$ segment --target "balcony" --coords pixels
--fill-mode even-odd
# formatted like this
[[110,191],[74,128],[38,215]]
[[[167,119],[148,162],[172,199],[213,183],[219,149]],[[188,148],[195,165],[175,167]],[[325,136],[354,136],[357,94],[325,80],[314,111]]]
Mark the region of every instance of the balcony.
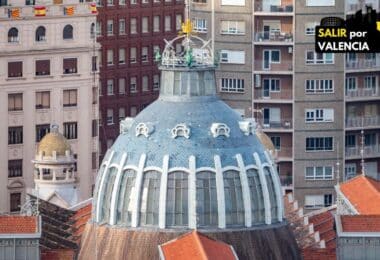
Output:
[[368,88],[370,89],[363,88],[359,88],[359,89],[346,91],[345,95],[347,100],[358,100],[365,99],[363,100],[371,99],[375,99],[380,98],[379,87],[376,87],[372,88]]
[[279,63],[274,63],[269,61],[265,61],[263,60],[261,61],[255,61],[254,64],[255,65],[254,69],[257,73],[266,74],[278,74],[291,75],[293,72],[293,64],[292,60],[283,60]]
[[[369,146],[364,146],[363,153],[363,158],[377,157],[380,156],[380,145],[371,145]],[[359,146],[355,146],[353,147],[346,147],[345,150],[346,155],[346,159],[358,159],[362,157],[362,148]]]
[[378,59],[362,59],[350,60],[346,60],[346,70],[350,71],[353,70],[376,70],[380,69],[380,59],[376,58]]
[[278,44],[285,45],[291,45],[293,42],[293,34],[290,32],[270,31],[272,32],[266,31],[262,31],[260,32],[256,32],[254,36],[255,43],[258,44],[271,44],[276,45],[274,44],[280,45]]
[[292,90],[290,89],[282,90],[282,89],[279,91],[271,91],[264,89],[258,89],[256,88],[254,92],[254,97],[257,101],[258,98],[261,102],[265,103],[266,102],[271,102],[271,101],[283,103],[287,101],[292,102]]
[[258,119],[258,123],[264,131],[271,130],[272,130],[275,132],[277,132],[279,130],[284,130],[289,131],[287,130],[292,130],[292,119],[290,118],[282,118],[284,119],[280,119],[280,121],[271,121],[268,119]]
[[356,128],[360,129],[364,127],[380,127],[380,116],[363,117],[359,116],[361,117],[347,117],[346,120],[346,128]]
[[289,3],[290,4],[278,5],[272,5],[268,2],[270,1],[262,0],[264,1],[260,1],[255,4],[255,12],[259,12],[273,14],[277,14],[281,15],[288,14],[292,14],[294,10],[293,5]]
[[279,177],[280,177],[281,186],[285,187],[289,187],[293,185],[293,183],[292,176],[284,176],[280,175]]
[[280,150],[276,150],[276,160],[277,162],[281,162],[292,161],[292,147],[285,146],[281,146]]

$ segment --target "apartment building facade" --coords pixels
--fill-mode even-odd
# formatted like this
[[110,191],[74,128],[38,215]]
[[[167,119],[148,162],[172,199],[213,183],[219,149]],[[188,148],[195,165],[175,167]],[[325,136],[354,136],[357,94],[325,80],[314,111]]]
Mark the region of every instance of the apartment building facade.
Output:
[[51,123],[57,124],[61,133],[68,139],[77,160],[76,166],[78,187],[82,199],[92,196],[92,185],[96,176],[97,154],[98,80],[96,58],[99,47],[95,40],[96,7],[90,2],[69,0],[57,1],[32,1],[10,0],[1,2],[0,8],[0,113],[2,122],[0,140],[0,198],[0,212],[18,212],[25,199],[25,189],[34,187],[33,179],[34,171],[31,160],[35,157],[38,144],[44,135],[49,132]]
[[[191,16],[196,29],[202,24],[206,29],[198,30],[200,34],[207,32],[204,37],[211,38],[211,18],[215,16],[215,48],[220,60],[220,68],[217,72],[218,82],[218,90],[223,99],[247,117],[255,117],[262,129],[271,139],[277,150],[277,159],[278,169],[284,190],[291,190],[302,206],[309,210],[331,205],[335,201],[334,186],[338,180],[346,179],[361,172],[362,166],[367,170],[380,171],[379,136],[379,63],[379,54],[317,54],[314,50],[315,27],[323,17],[343,17],[369,5],[379,10],[379,1],[301,0],[303,1],[283,0],[228,1],[194,0],[191,5]],[[222,75],[231,75],[231,78],[244,76],[247,83],[241,92],[224,91]],[[245,59],[241,59],[230,66],[224,63],[225,51],[231,49],[245,51]],[[231,37],[231,44],[228,37],[222,33],[226,31],[243,32]],[[234,62],[239,55],[233,55]],[[223,29],[224,24],[228,24],[227,28]],[[228,16],[229,11],[235,14]]]
[[161,53],[165,44],[164,39],[173,39],[181,29],[184,11],[184,0],[105,0],[98,2],[97,33],[97,39],[102,47],[100,63],[100,124],[99,133],[101,157],[112,144],[119,134],[119,121],[128,116],[134,116],[158,97],[160,82],[160,76],[154,59],[156,51]]

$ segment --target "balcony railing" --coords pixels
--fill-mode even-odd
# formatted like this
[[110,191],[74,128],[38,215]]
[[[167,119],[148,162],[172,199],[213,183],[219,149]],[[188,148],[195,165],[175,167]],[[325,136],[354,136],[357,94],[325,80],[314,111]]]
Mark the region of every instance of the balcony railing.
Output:
[[346,61],[346,68],[347,70],[364,69],[373,69],[380,68],[380,59],[357,59],[355,60],[350,60]]
[[282,146],[281,146],[280,150],[276,150],[277,160],[281,160],[287,158],[292,158],[292,147]]
[[265,31],[267,32],[261,31],[263,32],[256,32],[254,38],[256,42],[289,42],[289,43],[293,41],[293,34],[290,32],[276,32],[278,31],[273,32]]
[[292,176],[284,176],[280,175],[279,177],[280,177],[281,186],[292,186],[293,184],[293,180]]
[[345,94],[348,99],[352,99],[364,97],[379,97],[380,95],[379,91],[379,87],[374,87],[376,88],[365,89],[367,88],[360,88],[352,91],[352,90],[347,91],[347,89]]
[[277,92],[269,91],[270,90],[257,89],[256,87],[254,94],[255,99],[272,100],[276,99],[287,100],[291,100],[292,98],[292,90],[288,89],[289,90],[281,90]]
[[292,129],[292,119],[290,118],[284,118],[279,121],[269,121],[266,119],[258,119],[258,122],[262,129]]
[[262,12],[281,13],[289,13],[293,12],[293,5],[269,5],[271,4],[265,5],[263,4],[265,0],[264,1],[258,2],[255,5],[255,11],[258,12]]
[[[380,156],[380,145],[372,145],[370,146],[364,146],[363,153],[363,158],[375,156]],[[346,157],[361,157],[362,155],[362,147],[358,146],[354,146],[356,147],[346,147],[345,149]]]
[[356,128],[365,127],[380,126],[380,116],[372,116],[370,117],[347,117],[346,120],[346,127],[358,127]]
[[292,72],[293,68],[293,65],[291,60],[283,60],[279,63],[275,63],[267,61],[262,60],[260,61],[255,61],[255,70],[258,71],[263,71],[282,72]]

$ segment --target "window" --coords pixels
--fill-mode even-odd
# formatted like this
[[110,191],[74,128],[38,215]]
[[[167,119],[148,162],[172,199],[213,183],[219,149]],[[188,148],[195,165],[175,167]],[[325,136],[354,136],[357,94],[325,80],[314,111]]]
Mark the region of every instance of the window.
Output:
[[270,137],[273,144],[276,150],[280,150],[281,146],[281,137],[279,136],[272,136]]
[[160,30],[160,16],[154,16],[153,19],[153,32],[159,32]]
[[176,31],[181,30],[182,22],[182,15],[180,14],[176,14],[176,30],[178,30]]
[[364,87],[367,89],[371,89],[375,90],[377,86],[377,76],[365,76],[364,79]]
[[107,94],[108,96],[113,95],[114,95],[114,80],[112,79],[108,79],[107,82]]
[[203,33],[207,32],[207,21],[206,19],[198,18],[193,18],[193,28],[195,32],[199,32]]
[[196,177],[196,201],[200,203],[196,203],[196,214],[198,218],[197,223],[198,226],[217,226],[218,222],[218,207],[217,203],[216,182],[215,173],[211,172],[203,171],[201,172],[197,172]]
[[119,0],[119,5],[126,5],[126,0]]
[[245,0],[221,0],[221,5],[226,5],[241,6],[245,6]]
[[40,92],[36,92],[36,109],[46,109],[50,108],[50,92],[48,91],[42,91]]
[[74,74],[78,72],[77,69],[77,58],[64,58],[63,61],[63,74]]
[[332,109],[305,109],[305,122],[309,123],[314,122],[333,122],[334,120],[334,110]]
[[125,50],[124,48],[120,48],[119,51],[119,64],[125,64]]
[[168,32],[172,30],[171,25],[171,16],[167,16],[169,15],[165,16],[165,20],[164,27],[165,32]]
[[131,117],[135,117],[137,114],[137,107],[135,106],[131,106],[130,109],[130,115]]
[[111,66],[114,65],[114,58],[113,49],[108,49],[107,52],[107,66]]
[[264,89],[268,89],[271,92],[280,92],[280,79],[276,79],[268,78],[267,79],[263,79],[263,81]]
[[114,4],[113,0],[107,0],[107,6],[113,6]]
[[93,119],[92,122],[92,137],[94,137],[98,136],[98,121],[95,119]]
[[315,27],[319,25],[319,22],[307,22],[309,23],[305,23],[305,34],[308,35],[315,35]]
[[96,31],[95,27],[95,23],[91,23],[90,30],[90,38],[93,39],[95,38],[95,29]]
[[131,18],[130,21],[130,34],[137,34],[137,19],[135,18]]
[[332,180],[333,178],[333,167],[331,166],[315,166],[313,167],[306,167],[305,170],[305,179],[308,180]]
[[68,107],[77,106],[77,91],[76,89],[73,89],[69,90],[64,90],[63,93],[63,107]]
[[108,36],[112,36],[113,34],[113,20],[107,20],[107,34]]
[[23,62],[21,61],[16,61],[14,62],[8,62],[8,76],[9,78],[13,78],[22,77],[23,75]]
[[305,208],[312,209],[327,207],[332,205],[332,201],[333,199],[332,194],[327,194],[323,195],[306,195],[305,198]]
[[166,214],[166,226],[170,227],[171,226],[188,226],[188,174],[184,172],[175,171],[177,172],[172,172],[168,174],[167,189]]
[[119,109],[119,121],[125,119],[126,116],[125,109],[126,108],[122,107],[120,108]]
[[36,60],[35,65],[35,75],[37,76],[41,76],[50,75],[50,60]]
[[315,79],[311,80],[306,80],[305,83],[305,90],[306,94],[314,94],[333,93],[334,91],[334,81],[330,79]]
[[9,29],[8,34],[8,42],[11,43],[15,43],[19,42],[19,33],[17,28],[13,27],[14,28]]
[[39,26],[36,30],[35,37],[35,41],[37,42],[41,42],[46,41],[46,31],[45,27],[41,26]]
[[333,151],[333,137],[307,137],[306,140],[306,151]]
[[97,70],[97,56],[92,56],[91,65],[92,72],[98,71]]
[[77,139],[77,122],[65,122],[67,123],[63,123],[64,131],[64,136],[68,139]]
[[133,5],[133,4],[137,4],[137,0],[130,0],[130,4]]
[[153,78],[153,90],[158,90],[160,86],[160,79],[159,75],[154,75]]
[[368,133],[370,134],[365,134],[364,137],[364,145],[367,146],[372,146],[376,145],[377,142],[376,133]]
[[[92,104],[97,104],[98,94],[98,88],[96,87],[92,87]],[[100,86],[100,83],[99,84]]]
[[131,77],[130,80],[130,92],[132,93],[136,93],[137,91],[137,82],[136,84],[137,80],[136,77]]
[[356,135],[346,135],[345,138],[345,146],[348,147],[355,147],[356,145]]
[[334,54],[332,53],[317,53],[314,51],[307,51],[306,54],[306,64],[334,64]]
[[147,33],[149,32],[148,23],[148,17],[142,17],[142,33]]
[[23,176],[22,175],[22,160],[20,159],[18,160],[9,160],[8,163],[8,178],[19,177]]
[[227,34],[240,35],[244,35],[245,33],[245,21],[234,21],[224,20],[226,21],[221,21],[221,34]]
[[345,87],[346,91],[355,91],[357,87],[357,78],[355,77],[347,77],[345,80]]
[[141,52],[141,61],[143,62],[147,62],[148,60],[148,47],[142,47]]
[[63,30],[63,39],[73,39],[73,26],[71,25],[66,25]]
[[106,122],[107,120],[107,125],[112,125],[114,124],[113,109],[107,109],[107,115]]
[[149,79],[148,76],[143,76],[142,79],[142,91],[146,92],[147,91],[149,90],[148,83]]
[[221,81],[221,91],[228,92],[238,92],[243,93],[244,91],[244,79],[228,78],[222,78]]
[[23,94],[21,93],[11,93],[13,94],[8,94],[8,111],[22,111],[23,109]]
[[244,209],[242,193],[242,188],[239,173],[236,171],[229,170],[223,174],[224,188],[225,197],[226,213],[226,225],[244,225]]
[[127,226],[131,226],[132,210],[132,206],[131,208],[132,202],[132,198],[131,194],[135,191],[134,187],[135,187],[136,172],[133,170],[125,170],[122,174],[121,182],[120,182],[122,187],[124,187],[124,192],[123,197],[119,198],[117,205],[116,223],[119,224],[123,224]]
[[335,6],[335,0],[306,0],[306,6]]
[[10,196],[10,212],[16,212],[20,211],[21,205],[21,193],[11,193]]
[[239,51],[225,50],[221,50],[221,54],[220,61],[221,63],[240,64],[245,64],[245,51]]
[[119,94],[124,94],[126,93],[125,84],[125,78],[119,78],[118,80]]
[[137,61],[136,57],[137,53],[137,51],[136,47],[131,47],[130,50],[130,63],[136,63]]
[[36,142],[40,142],[40,141],[46,134],[50,132],[50,125],[48,124],[43,124],[41,125],[36,125]]
[[143,179],[142,190],[143,190],[141,199],[140,212],[140,226],[153,225],[158,225],[159,205],[159,200],[161,173],[156,171],[149,171],[144,173]]
[[125,19],[119,19],[119,35],[124,35],[126,34]]
[[102,32],[102,26],[101,28],[102,25],[100,21],[97,21],[96,24],[96,34],[97,36],[101,36]]
[[19,127],[9,127],[8,130],[8,143],[9,145],[16,144],[22,144],[23,142],[23,127],[21,126],[17,126]]

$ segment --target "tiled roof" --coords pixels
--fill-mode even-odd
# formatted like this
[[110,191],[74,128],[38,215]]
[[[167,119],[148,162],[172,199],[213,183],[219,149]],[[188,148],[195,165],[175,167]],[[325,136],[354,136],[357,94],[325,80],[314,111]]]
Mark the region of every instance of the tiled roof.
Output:
[[208,259],[210,260],[214,259],[223,260],[236,260],[233,250],[230,245],[219,241],[214,240],[196,231],[192,231],[176,239],[170,241],[160,246],[164,256],[166,260],[173,260],[177,259],[186,260],[204,260]]
[[336,260],[336,253],[335,248],[322,248],[324,249],[318,248],[320,249],[314,248],[307,248],[302,250],[302,255],[304,260]]
[[340,216],[341,220],[342,230],[344,232],[380,232],[380,215],[342,215],[344,216]]
[[61,249],[57,250],[41,251],[41,260],[70,260],[75,259],[75,251],[71,249]]
[[36,216],[0,216],[0,234],[27,234],[38,233],[38,220]]
[[74,231],[73,235],[75,236],[78,243],[84,230],[84,227],[86,223],[87,223],[91,216],[92,206],[91,202],[90,204],[87,205],[77,210],[73,216],[72,215],[71,219],[73,222],[72,226]]
[[334,216],[332,212],[333,211],[327,211],[314,215],[309,218],[309,222],[313,224],[314,230],[315,232],[319,231],[320,239],[325,241],[326,245],[326,247],[335,247],[336,231],[335,233],[334,226],[334,221],[335,223]]
[[340,185],[340,190],[361,215],[365,215],[380,214],[380,182],[368,177],[360,175]]

